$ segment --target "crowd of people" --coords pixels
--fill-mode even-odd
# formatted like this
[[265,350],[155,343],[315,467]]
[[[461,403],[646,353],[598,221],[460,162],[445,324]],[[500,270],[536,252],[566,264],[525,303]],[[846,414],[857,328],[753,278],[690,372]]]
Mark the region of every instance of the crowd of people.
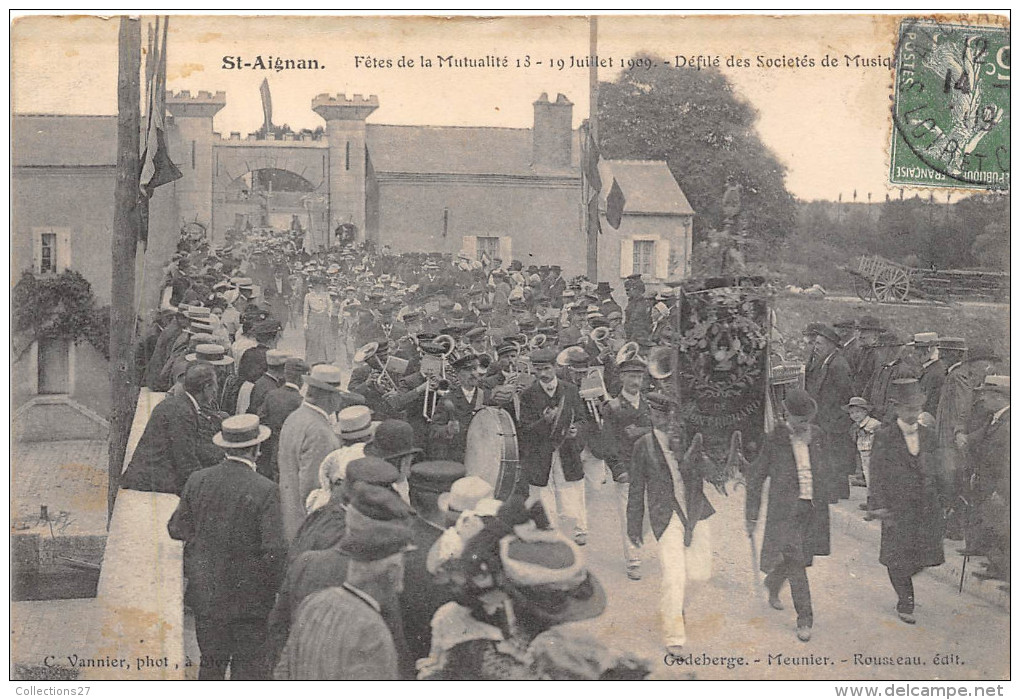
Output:
[[[196,620],[202,678],[232,678],[641,678],[649,673],[647,662],[559,628],[559,624],[599,616],[607,594],[582,555],[589,539],[585,477],[594,473],[616,493],[621,566],[631,580],[641,580],[645,531],[651,527],[662,567],[660,607],[666,652],[677,655],[687,642],[684,615],[685,585],[711,576],[710,504],[705,482],[725,492],[701,439],[675,419],[679,397],[671,381],[653,378],[645,357],[670,339],[679,297],[669,291],[649,295],[639,274],[625,279],[626,308],[620,308],[608,283],[564,278],[558,266],[434,254],[401,254],[350,245],[308,253],[295,233],[261,230],[239,233],[215,249],[202,237],[181,237],[155,318],[140,336],[136,355],[138,384],[168,395],[155,407],[121,482],[121,488],[178,494],[181,501],[168,526],[170,536],[185,543],[186,602]],[[849,496],[851,486],[868,488],[865,518],[882,519],[881,562],[888,567],[900,618],[913,623],[913,574],[941,563],[945,522],[965,536],[967,556],[986,556],[991,576],[1008,576],[1008,378],[994,374],[996,354],[927,332],[902,342],[871,317],[806,328],[813,342],[804,387],[790,390],[777,408],[781,419],[754,461],[742,461],[748,531],[755,529],[765,480],[771,479],[761,560],[771,605],[781,610],[781,585],[789,579],[800,639],[808,641],[813,620],[806,566],[829,551],[829,505]],[[511,420],[520,470],[512,463],[508,489],[481,478],[470,453],[472,420],[493,408]],[[304,337],[303,353],[277,347],[286,328]]]

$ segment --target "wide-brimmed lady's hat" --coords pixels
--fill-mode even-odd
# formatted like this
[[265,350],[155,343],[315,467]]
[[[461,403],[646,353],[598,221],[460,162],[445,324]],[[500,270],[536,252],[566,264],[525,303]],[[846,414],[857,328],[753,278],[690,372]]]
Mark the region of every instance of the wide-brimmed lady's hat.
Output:
[[270,437],[272,431],[269,427],[261,425],[257,415],[249,414],[241,414],[225,418],[222,422],[220,431],[213,436],[212,441],[216,446],[223,448],[241,448],[250,447],[262,443]]
[[218,366],[223,366],[233,364],[234,359],[226,355],[226,351],[224,347],[218,344],[206,343],[196,345],[195,352],[186,355],[185,359],[190,362],[204,362]]
[[595,618],[604,611],[606,603],[605,591],[585,565],[579,547],[556,531],[522,526],[500,540],[499,553],[504,575],[503,588],[513,600],[518,611],[552,626],[560,623]]

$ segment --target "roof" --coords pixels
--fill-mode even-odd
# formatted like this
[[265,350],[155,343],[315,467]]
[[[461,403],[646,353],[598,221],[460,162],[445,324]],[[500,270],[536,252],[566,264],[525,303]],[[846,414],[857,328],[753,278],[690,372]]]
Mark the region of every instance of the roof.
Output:
[[12,158],[14,166],[112,166],[116,164],[117,148],[117,117],[112,115],[63,115],[15,114],[12,120]]
[[557,174],[579,176],[578,163],[577,132],[572,132],[572,168],[561,173],[537,171],[531,165],[533,150],[531,129],[488,127],[459,127],[368,124],[366,137],[373,166],[377,172],[416,173],[515,175],[523,176]]
[[[377,172],[532,176],[539,175],[579,175],[577,132],[572,133],[572,167],[559,173],[534,169],[531,164],[533,152],[532,129],[488,127],[457,127],[367,124],[366,137],[373,166]],[[117,116],[20,114],[14,116],[12,129],[13,161],[14,166],[110,166],[116,164]]]
[[603,184],[601,201],[603,209],[614,178],[619,184],[625,198],[624,213],[643,214],[693,215],[694,211],[667,165],[665,161],[623,160],[603,160],[598,163]]

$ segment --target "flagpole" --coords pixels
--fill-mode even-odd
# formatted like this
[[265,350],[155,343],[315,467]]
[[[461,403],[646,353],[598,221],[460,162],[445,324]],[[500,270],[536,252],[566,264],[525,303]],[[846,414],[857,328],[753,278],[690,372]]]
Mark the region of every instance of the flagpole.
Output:
[[139,224],[138,211],[140,167],[140,92],[141,42],[140,18],[120,17],[118,49],[118,84],[117,155],[114,216],[112,236],[111,305],[109,352],[111,397],[108,479],[108,522],[112,514],[137,397],[134,374],[132,336],[135,320],[135,267]]
[[[597,146],[598,142],[598,88],[597,33],[598,22],[596,16],[589,16],[589,111],[588,128],[591,138],[591,143]],[[586,204],[587,274],[589,281],[595,283],[599,281],[598,265],[599,221],[598,199],[600,193],[587,193],[591,201],[586,200]]]

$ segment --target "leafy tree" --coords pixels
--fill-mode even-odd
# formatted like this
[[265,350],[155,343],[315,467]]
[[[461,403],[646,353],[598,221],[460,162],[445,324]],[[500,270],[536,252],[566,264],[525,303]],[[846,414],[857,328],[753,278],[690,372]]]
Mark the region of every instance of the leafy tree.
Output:
[[696,212],[694,223],[695,235],[700,238],[707,230],[722,228],[721,204],[727,176],[732,176],[742,187],[742,222],[748,233],[759,238],[780,238],[794,228],[795,203],[784,183],[786,168],[761,140],[755,129],[756,108],[736,94],[730,81],[717,69],[687,70],[664,65],[662,58],[642,54],[636,58],[651,59],[651,69],[642,67],[625,70],[614,83],[600,83],[598,107],[599,121],[599,146],[604,158],[665,160]]

